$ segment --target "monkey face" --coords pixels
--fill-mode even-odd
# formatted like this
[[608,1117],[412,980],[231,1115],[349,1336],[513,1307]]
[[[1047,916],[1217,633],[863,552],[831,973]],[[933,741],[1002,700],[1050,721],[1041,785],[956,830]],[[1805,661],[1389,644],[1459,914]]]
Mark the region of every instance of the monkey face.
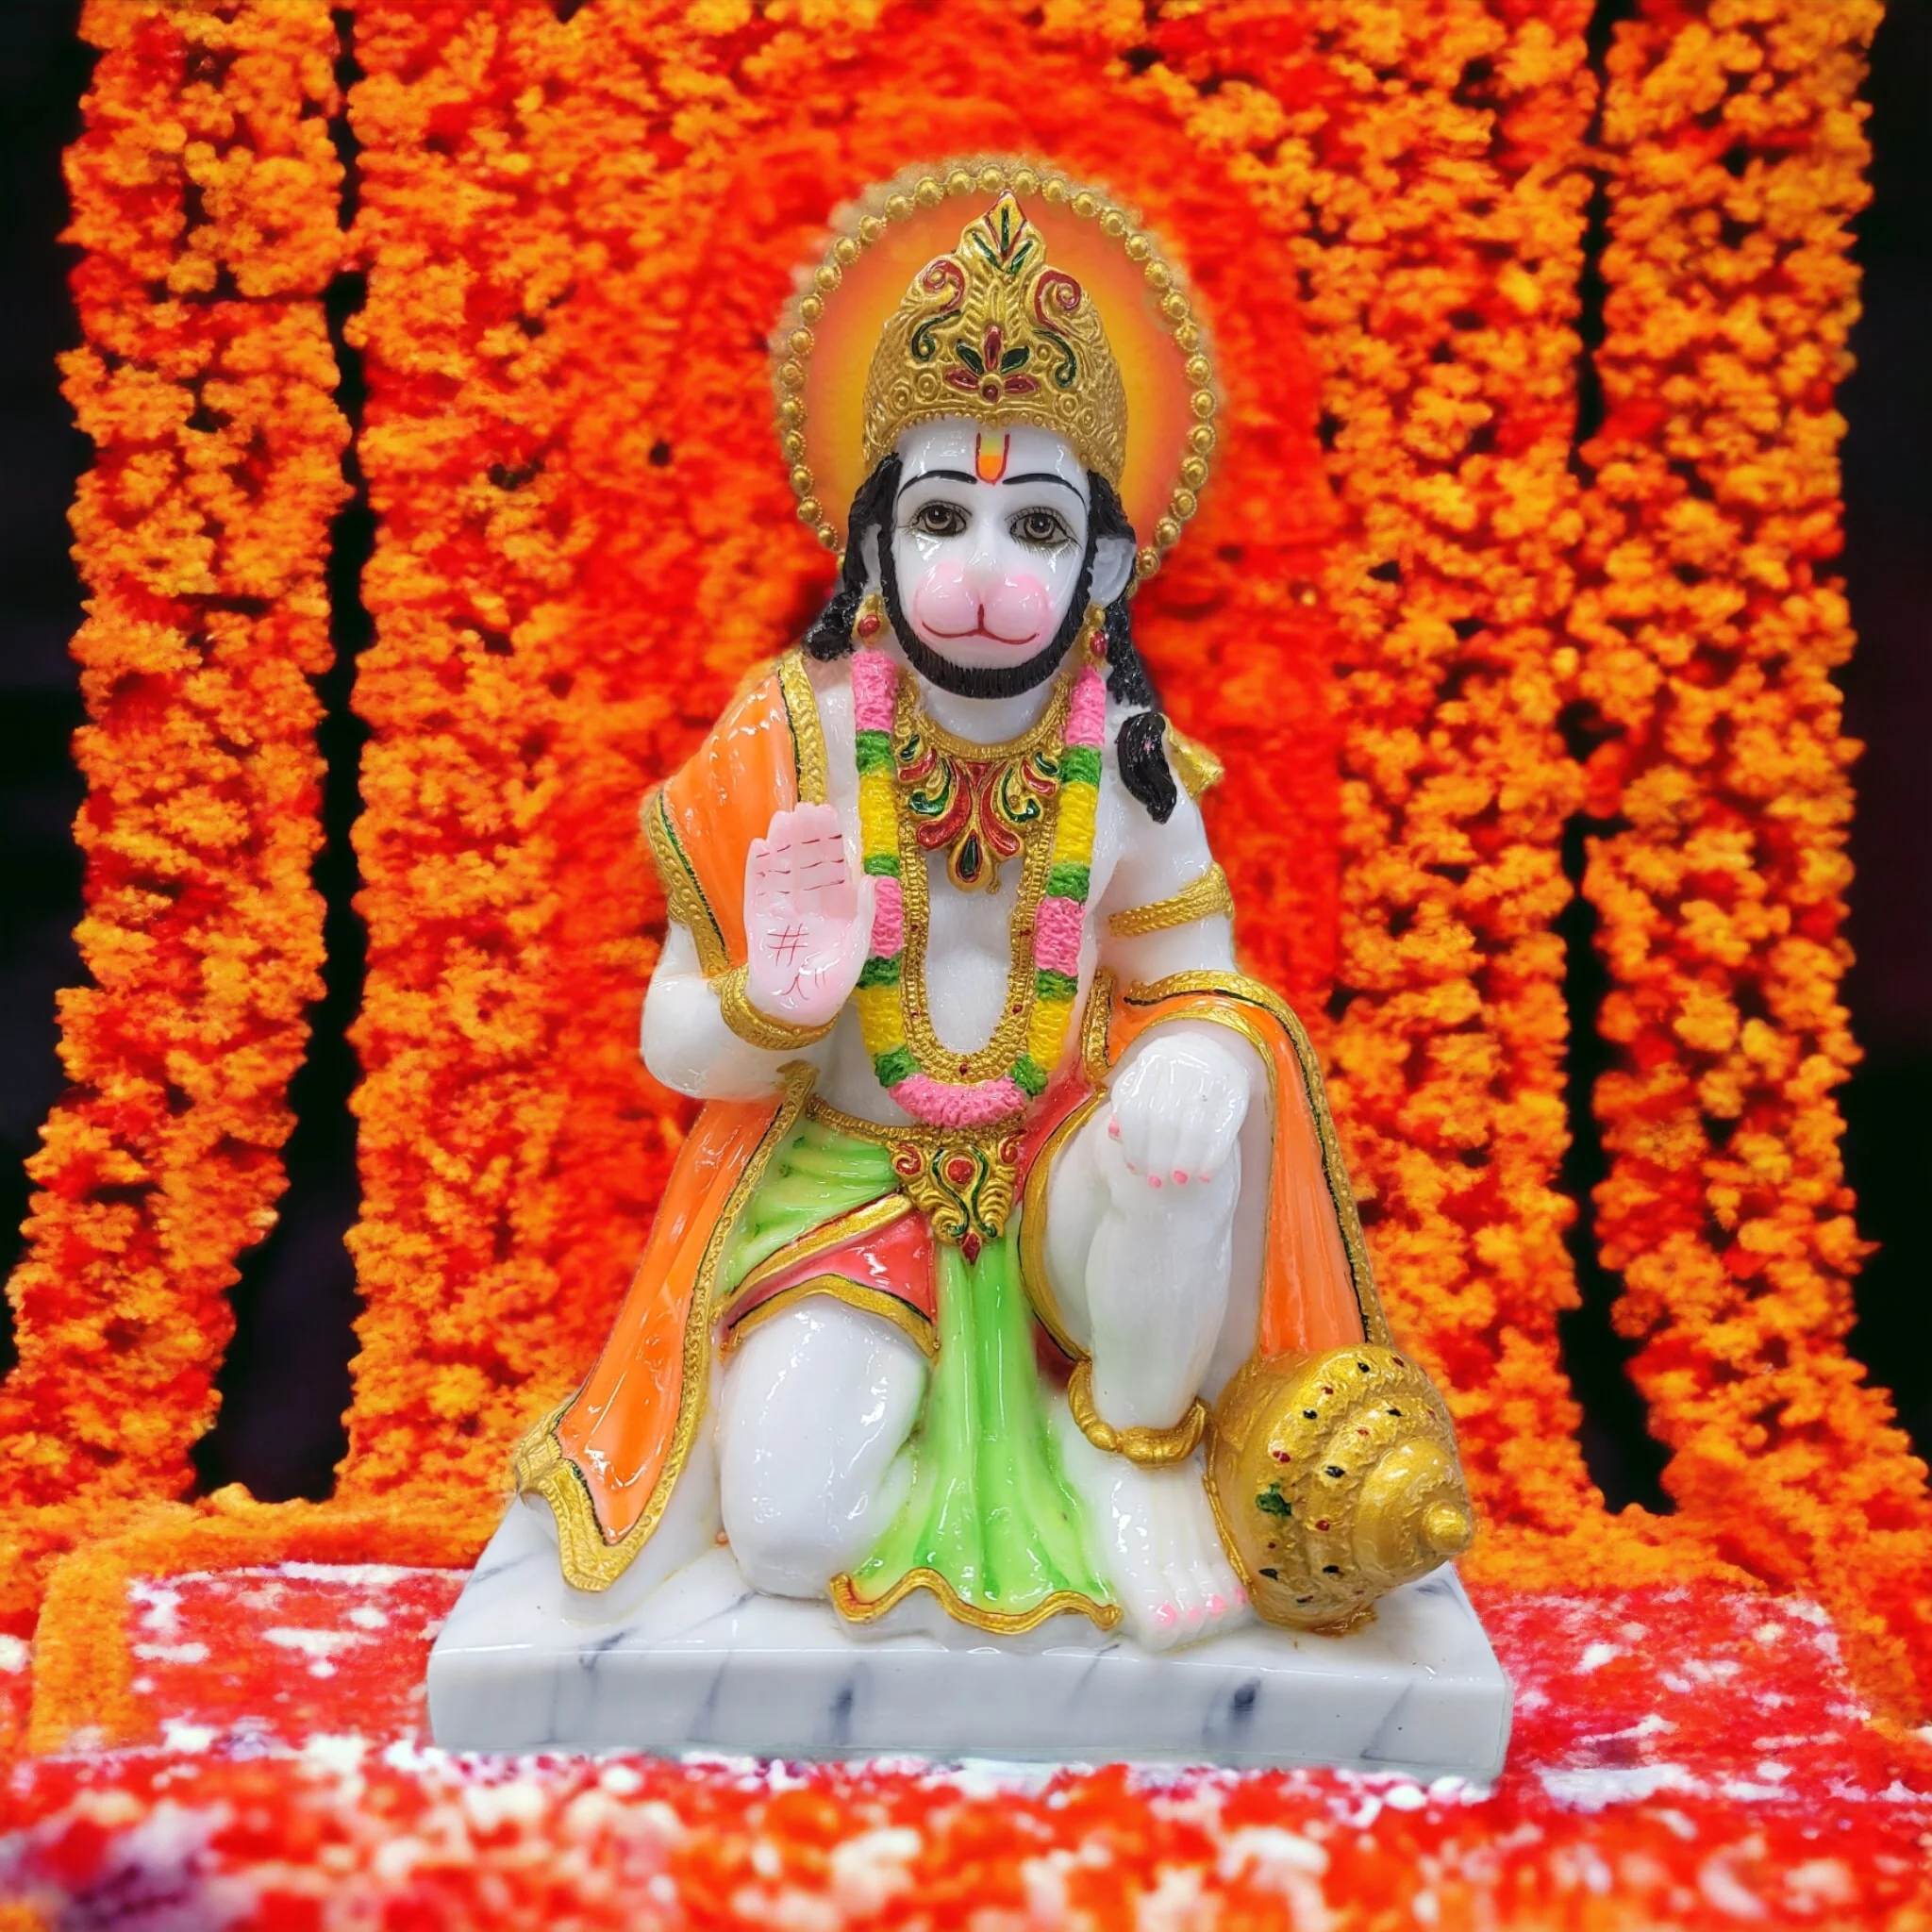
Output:
[[[1053,432],[1028,426],[991,431],[963,417],[917,425],[899,439],[902,476],[888,532],[899,602],[906,621],[930,651],[964,671],[999,671],[1034,659],[1060,631],[1078,590],[1089,549],[1089,480],[1069,443]],[[1131,545],[1108,539],[1096,558],[1088,600],[1106,603],[1118,594],[1131,565]]]

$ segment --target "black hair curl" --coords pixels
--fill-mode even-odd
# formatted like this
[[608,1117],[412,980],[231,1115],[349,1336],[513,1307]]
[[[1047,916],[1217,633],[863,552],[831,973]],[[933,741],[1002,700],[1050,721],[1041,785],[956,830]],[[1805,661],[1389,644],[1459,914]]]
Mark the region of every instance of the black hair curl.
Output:
[[803,649],[817,660],[829,661],[849,654],[854,647],[853,626],[867,586],[862,537],[869,531],[877,534],[881,546],[899,487],[903,462],[895,453],[887,455],[860,486],[853,500],[847,525],[848,536],[838,585],[833,595],[803,638]]

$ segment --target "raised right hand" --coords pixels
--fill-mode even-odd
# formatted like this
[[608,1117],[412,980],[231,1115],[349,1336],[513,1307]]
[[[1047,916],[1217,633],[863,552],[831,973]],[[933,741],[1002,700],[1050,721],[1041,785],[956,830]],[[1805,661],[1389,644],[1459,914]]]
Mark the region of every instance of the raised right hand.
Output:
[[752,1006],[770,1018],[807,1027],[822,1025],[836,1017],[853,991],[869,948],[873,906],[873,883],[854,864],[838,811],[828,805],[803,805],[774,813],[765,837],[752,841],[747,860],[744,905],[748,955],[745,992]]

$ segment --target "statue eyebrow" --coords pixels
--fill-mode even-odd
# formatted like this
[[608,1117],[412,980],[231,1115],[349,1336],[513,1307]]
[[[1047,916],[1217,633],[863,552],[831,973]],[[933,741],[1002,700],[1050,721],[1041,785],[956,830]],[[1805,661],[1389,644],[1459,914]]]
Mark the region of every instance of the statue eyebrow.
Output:
[[1050,473],[1024,473],[1005,478],[1005,487],[1032,483],[1056,483],[1067,489],[1085,504],[1077,489],[1065,478]]
[[914,485],[921,481],[938,478],[959,481],[972,484],[977,479],[966,473],[944,468],[935,468],[906,478],[898,493],[902,495]]

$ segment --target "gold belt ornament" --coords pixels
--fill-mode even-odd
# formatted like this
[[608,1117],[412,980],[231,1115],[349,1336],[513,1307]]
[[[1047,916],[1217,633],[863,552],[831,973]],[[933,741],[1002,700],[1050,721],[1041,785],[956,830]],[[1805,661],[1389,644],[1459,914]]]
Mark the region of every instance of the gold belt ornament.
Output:
[[975,1260],[985,1242],[1001,1239],[1014,1208],[1022,1136],[1018,1122],[1008,1122],[980,1132],[881,1124],[848,1114],[814,1097],[807,1103],[807,1114],[832,1129],[886,1147],[901,1190],[915,1208],[925,1214],[936,1239],[958,1247],[968,1261]]

